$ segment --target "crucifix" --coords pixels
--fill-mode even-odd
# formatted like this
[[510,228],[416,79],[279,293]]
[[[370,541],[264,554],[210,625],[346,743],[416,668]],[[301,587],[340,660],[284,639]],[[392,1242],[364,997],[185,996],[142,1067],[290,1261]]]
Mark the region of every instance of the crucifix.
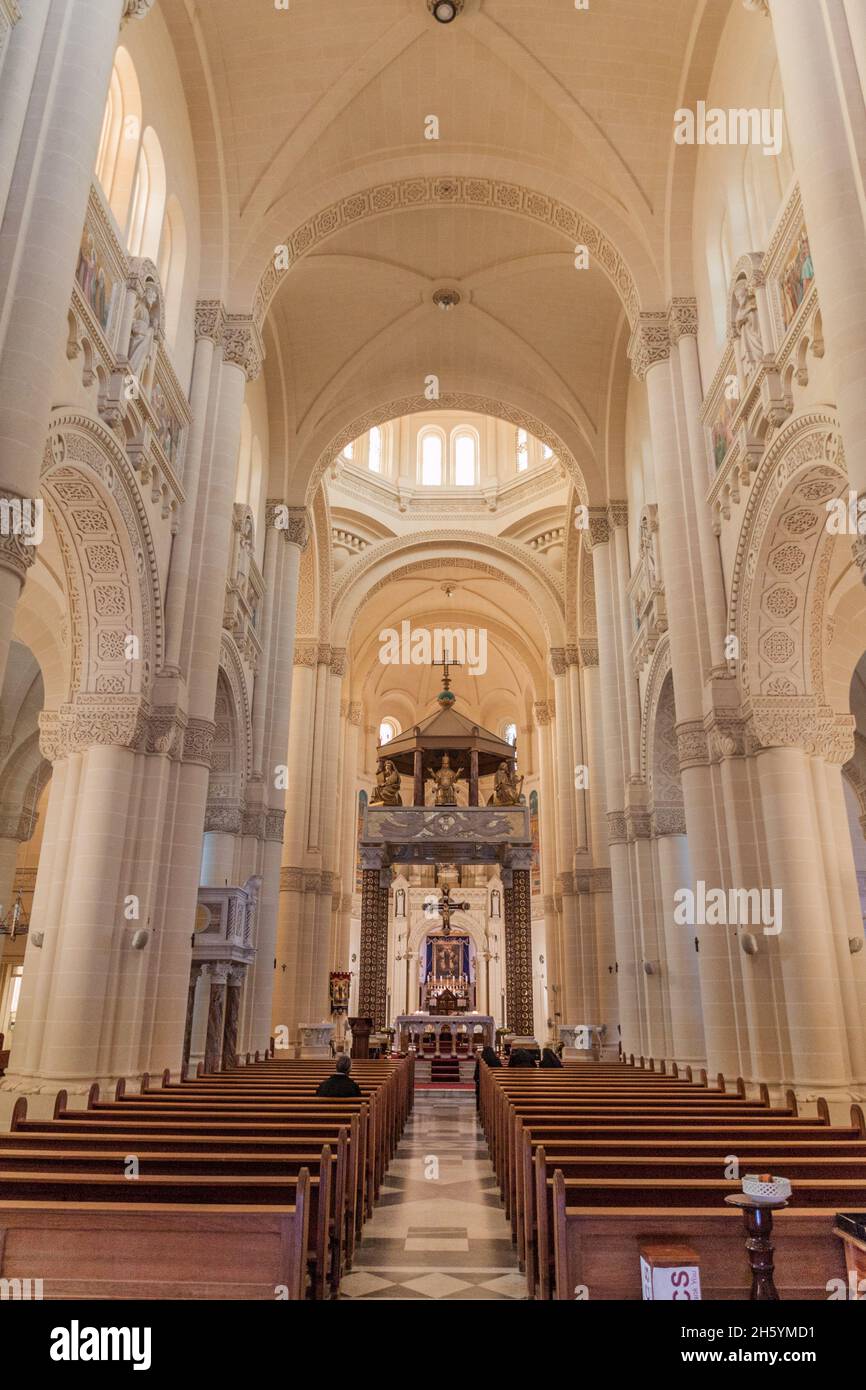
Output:
[[441,666],[443,669],[443,687],[445,691],[449,691],[451,678],[450,671],[450,667],[458,667],[464,664],[458,660],[452,659],[450,648],[444,649],[442,658],[431,662],[432,667]]
[[437,903],[436,907],[442,918],[443,925],[442,930],[442,935],[447,936],[451,934],[451,913],[458,911],[468,911],[471,905],[467,902],[460,902],[452,901],[450,894],[450,889],[447,885],[443,888],[441,897]]

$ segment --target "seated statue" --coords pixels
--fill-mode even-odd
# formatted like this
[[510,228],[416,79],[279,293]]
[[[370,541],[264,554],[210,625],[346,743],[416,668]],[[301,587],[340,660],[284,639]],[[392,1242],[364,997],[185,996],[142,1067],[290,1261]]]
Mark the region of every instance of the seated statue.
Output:
[[377,774],[376,786],[372,789],[369,804],[374,805],[399,806],[403,805],[400,793],[401,779],[392,760],[385,760],[384,764],[380,764]]
[[504,761],[497,768],[494,778],[494,791],[487,804],[501,807],[519,805],[520,798],[524,777],[519,778],[512,772],[508,763]]
[[434,806],[453,806],[457,804],[456,791],[456,785],[462,775],[461,768],[451,769],[449,756],[447,752],[443,754],[440,770],[430,770],[429,777],[436,785],[434,800]]

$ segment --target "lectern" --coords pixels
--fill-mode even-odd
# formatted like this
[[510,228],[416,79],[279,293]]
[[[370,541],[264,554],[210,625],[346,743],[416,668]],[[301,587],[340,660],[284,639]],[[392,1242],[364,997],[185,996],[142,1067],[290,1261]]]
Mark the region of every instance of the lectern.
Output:
[[367,1059],[369,1055],[369,1040],[373,1025],[373,1020],[369,1017],[353,1017],[348,1019],[352,1034],[352,1042],[351,1057],[358,1059]]

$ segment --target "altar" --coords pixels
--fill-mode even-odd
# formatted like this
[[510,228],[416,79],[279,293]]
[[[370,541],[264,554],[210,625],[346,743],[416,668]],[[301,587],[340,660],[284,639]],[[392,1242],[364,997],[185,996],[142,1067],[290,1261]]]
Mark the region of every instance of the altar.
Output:
[[417,1052],[421,1052],[421,1044],[424,1034],[433,1033],[435,1040],[435,1055],[441,1055],[440,1045],[442,1034],[447,1031],[452,1041],[452,1049],[455,1053],[458,1034],[468,1035],[469,1055],[485,1046],[494,1046],[496,1026],[493,1016],[470,1013],[446,1015],[417,1012],[398,1016],[395,1021],[397,1047],[402,1053],[412,1045]]

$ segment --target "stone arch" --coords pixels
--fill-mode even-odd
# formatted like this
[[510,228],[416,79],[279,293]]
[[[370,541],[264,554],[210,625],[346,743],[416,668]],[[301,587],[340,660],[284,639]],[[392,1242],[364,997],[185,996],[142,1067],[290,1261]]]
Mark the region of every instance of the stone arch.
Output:
[[[497,571],[499,578],[507,578],[502,572],[502,560],[513,571],[523,569],[527,582],[521,584],[513,572],[509,580],[525,594],[539,612],[549,646],[563,645],[564,602],[561,577],[556,575],[527,547],[503,537],[492,537],[461,529],[443,529],[410,536],[393,538],[370,546],[340,573],[333,601],[333,631],[338,642],[346,633],[347,625],[360,603],[351,601],[354,592],[372,587],[371,572],[393,557],[399,564],[408,553],[421,547],[430,551],[430,557],[423,562],[428,565],[436,560],[435,548],[438,543],[448,548],[447,560],[455,564],[455,550],[468,551],[468,559],[473,559],[472,551],[486,552],[490,558],[487,564],[500,562]],[[461,552],[458,563],[466,562]]]
[[463,411],[491,416],[526,429],[554,452],[572,481],[579,501],[589,505],[589,492],[583,471],[573,453],[561,437],[539,417],[494,397],[463,392],[445,392],[432,402],[421,393],[396,399],[366,411],[338,431],[319,454],[306,486],[306,505],[311,506],[318,484],[346,446],[375,426],[384,424],[405,415],[435,411]]
[[562,233],[571,243],[585,245],[614,288],[633,327],[640,309],[640,296],[630,268],[614,242],[595,223],[570,206],[553,197],[519,184],[477,175],[434,174],[393,180],[343,196],[311,216],[284,239],[287,254],[279,269],[273,256],[257,287],[253,303],[253,315],[260,327],[283,278],[291,272],[292,266],[338,232],[363,221],[423,207],[451,207],[484,208],[537,222]]
[[[739,640],[739,673],[742,693],[756,718],[759,738],[763,724],[777,731],[771,742],[800,741],[806,724],[835,715],[826,705],[824,673],[824,613],[834,544],[850,545],[850,539],[828,534],[826,504],[847,491],[847,472],[835,414],[827,409],[809,412],[787,422],[766,451],[752,486],[739,538],[731,591],[731,630]],[[804,701],[812,706],[811,717]]]
[[224,632],[222,636],[218,674],[218,700],[221,689],[226,719],[231,718],[234,745],[232,757],[238,800],[242,800],[247,782],[252,774],[253,749],[251,705],[243,664],[232,637]]
[[[46,509],[53,523],[62,558],[69,617],[68,647],[69,699],[77,694],[99,696],[148,695],[154,674],[163,661],[164,623],[157,560],[145,507],[128,458],[116,440],[99,422],[80,414],[54,412],[40,479]],[[137,654],[130,658],[129,638],[137,638]]]
[[654,754],[654,738],[662,692],[672,668],[669,634],[665,634],[659,641],[652,656],[648,674],[644,696],[641,721],[640,770],[642,779],[649,785],[651,780]]

